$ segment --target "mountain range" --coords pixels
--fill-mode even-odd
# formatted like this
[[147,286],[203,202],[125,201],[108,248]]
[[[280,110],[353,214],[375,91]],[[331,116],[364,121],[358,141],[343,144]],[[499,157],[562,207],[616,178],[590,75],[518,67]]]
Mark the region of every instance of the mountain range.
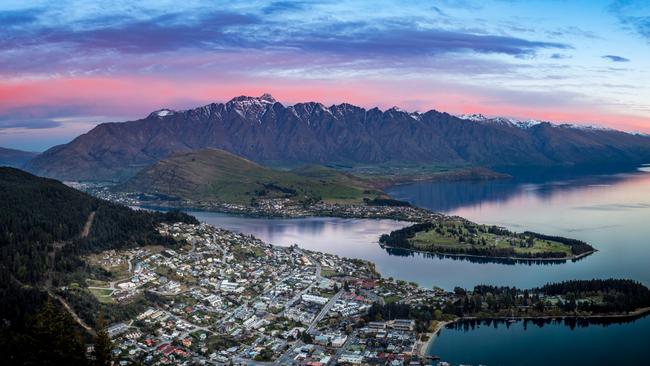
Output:
[[21,168],[26,162],[38,155],[38,153],[5,148],[0,147],[0,166],[5,166]]
[[259,97],[239,96],[225,103],[214,103],[197,108],[180,111],[165,109],[153,112],[143,119],[119,123],[103,123],[67,144],[54,147],[37,156],[26,164],[26,169],[36,174],[66,180],[102,180],[125,181],[142,169],[176,152],[184,152],[206,148],[222,149],[259,163],[275,165],[326,164],[354,165],[411,163],[485,166],[540,166],[650,162],[650,137],[611,130],[588,128],[542,122],[522,126],[514,123],[491,123],[487,120],[465,119],[434,110],[421,113],[404,111],[395,107],[383,111],[378,108],[366,109],[346,103],[329,106],[313,102],[285,106],[266,94]]

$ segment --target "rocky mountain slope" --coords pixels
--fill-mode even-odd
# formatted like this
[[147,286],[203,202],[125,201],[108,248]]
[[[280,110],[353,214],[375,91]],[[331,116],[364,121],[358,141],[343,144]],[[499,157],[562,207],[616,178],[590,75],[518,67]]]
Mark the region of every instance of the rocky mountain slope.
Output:
[[610,130],[579,128],[542,122],[523,128],[505,123],[480,123],[433,110],[423,113],[410,113],[394,108],[383,111],[377,108],[367,109],[348,104],[327,106],[314,102],[284,106],[269,95],[258,97],[237,97],[226,103],[215,103],[186,111],[159,110],[140,120],[121,123],[104,123],[67,144],[53,147],[29,162],[26,168],[39,175],[69,180],[126,180],[140,170],[173,153],[208,148],[222,149],[260,163],[300,164],[371,164],[391,162],[405,162],[459,164],[482,166],[515,165],[559,165],[645,162],[650,160],[650,137]]

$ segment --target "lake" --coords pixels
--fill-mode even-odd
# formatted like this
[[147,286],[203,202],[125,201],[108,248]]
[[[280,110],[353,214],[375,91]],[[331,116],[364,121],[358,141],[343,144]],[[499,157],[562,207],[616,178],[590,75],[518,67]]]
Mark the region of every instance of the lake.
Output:
[[525,176],[518,179],[483,182],[424,183],[395,187],[389,191],[393,196],[433,210],[461,216],[477,222],[503,226],[516,231],[528,230],[580,239],[591,244],[600,251],[579,261],[546,266],[519,264],[506,266],[490,264],[466,263],[456,264],[475,282],[523,287],[537,286],[549,282],[571,279],[583,279],[617,277],[632,278],[650,286],[650,224],[650,168],[643,167],[635,172],[601,175],[590,175],[540,181],[540,176],[529,180]]
[[[201,220],[217,226],[255,235],[268,242],[280,245],[296,244],[305,248],[374,261],[382,275],[416,282],[427,287],[435,285],[448,289],[458,286],[470,288],[479,283],[525,287],[534,287],[553,281],[614,277],[631,278],[650,286],[650,166],[645,166],[634,172],[611,174],[543,174],[519,175],[513,179],[496,181],[420,183],[395,187],[388,190],[395,197],[432,210],[465,217],[477,222],[500,225],[516,231],[529,230],[581,239],[594,245],[599,251],[579,261],[559,264],[485,263],[409,253],[389,253],[376,243],[380,235],[407,225],[393,220],[369,220],[326,218],[282,219],[257,219],[206,212],[191,212]],[[563,324],[550,323],[541,328],[531,323],[517,322],[508,326],[481,325],[464,329],[444,329],[429,350],[429,354],[440,356],[454,364],[516,365],[647,364],[650,359],[650,348],[646,344],[650,336],[650,317],[646,317],[627,323],[570,328]]]
[[650,286],[650,272],[647,268],[650,258],[650,176],[649,172],[638,171],[628,173],[571,177],[544,181],[539,177],[481,182],[461,182],[421,183],[390,188],[389,193],[396,197],[433,210],[465,217],[478,222],[504,226],[517,231],[529,230],[581,239],[593,244],[599,251],[578,261],[555,264],[508,263],[447,258],[400,251],[386,251],[377,244],[379,236],[406,225],[397,221],[327,218],[275,219],[251,218],[207,212],[189,212],[201,220],[216,226],[254,235],[268,242],[279,245],[297,244],[304,248],[373,261],[382,275],[416,282],[427,287],[435,285],[448,289],[458,286],[470,288],[477,284],[508,285],[522,287],[532,287],[555,281],[615,277],[633,278]]
[[650,357],[650,350],[647,345],[650,328],[650,315],[632,322],[607,324],[605,325],[592,323],[587,326],[577,326],[573,328],[561,322],[551,322],[540,327],[532,322],[518,321],[512,324],[500,323],[473,325],[465,323],[442,329],[439,335],[429,348],[428,354],[438,356],[454,365],[460,364],[497,366],[502,365],[514,366],[571,365],[638,365],[647,364]]

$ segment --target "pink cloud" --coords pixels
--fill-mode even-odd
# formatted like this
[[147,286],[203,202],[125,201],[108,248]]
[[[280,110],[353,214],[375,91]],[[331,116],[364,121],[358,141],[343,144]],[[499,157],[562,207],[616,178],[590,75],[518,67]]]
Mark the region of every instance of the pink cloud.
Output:
[[352,79],[348,80],[298,80],[248,76],[236,78],[231,75],[221,79],[212,72],[209,78],[189,78],[185,80],[138,76],[61,78],[0,82],[0,115],[8,115],[17,111],[28,111],[32,117],[63,117],[61,109],[69,116],[80,115],[125,116],[141,117],[153,110],[165,107],[180,109],[195,107],[213,102],[222,102],[239,95],[260,95],[268,91],[278,100],[285,104],[308,101],[318,101],[328,104],[347,102],[368,108],[376,106],[387,108],[396,105],[407,109],[425,111],[433,108],[451,113],[466,113],[479,112],[489,115],[497,115],[558,121],[587,122],[596,123],[624,130],[650,132],[650,117],[632,116],[605,110],[592,106],[557,102],[558,105],[527,103],[510,103],[507,97],[496,98],[490,91],[450,84],[432,83],[420,83],[410,80],[401,81]]

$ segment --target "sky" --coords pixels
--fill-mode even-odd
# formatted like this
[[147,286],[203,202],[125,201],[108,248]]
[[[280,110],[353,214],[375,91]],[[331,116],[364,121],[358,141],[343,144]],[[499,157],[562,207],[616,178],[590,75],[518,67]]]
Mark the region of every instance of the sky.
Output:
[[0,146],[37,151],[71,140],[101,122],[135,120],[161,108],[188,109],[215,102],[224,102],[236,96],[270,93],[284,105],[316,100],[327,105],[346,102],[370,108],[376,106],[385,109],[395,106],[412,111],[438,110],[454,114],[481,113],[487,115],[597,125],[633,132],[650,133],[650,0],[553,0],[327,1],[112,1],[100,2],[64,0],[48,1],[2,0],[0,7]]

